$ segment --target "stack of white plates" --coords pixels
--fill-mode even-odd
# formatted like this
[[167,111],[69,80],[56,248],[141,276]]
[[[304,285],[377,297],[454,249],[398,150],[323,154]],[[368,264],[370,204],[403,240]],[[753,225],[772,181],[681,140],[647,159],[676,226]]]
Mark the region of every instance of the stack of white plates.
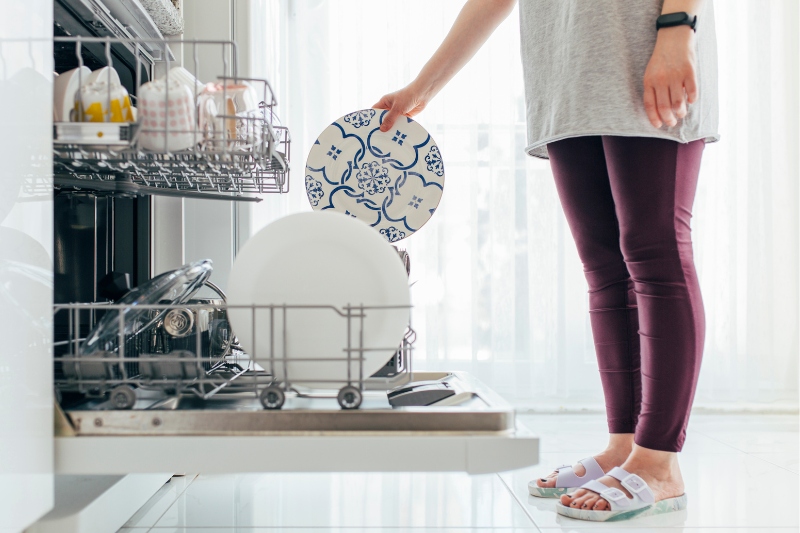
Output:
[[[409,318],[410,297],[406,272],[394,249],[376,231],[359,221],[335,212],[312,212],[291,215],[272,223],[250,239],[238,255],[231,272],[228,290],[229,317],[234,331],[244,348],[265,369],[273,372],[279,380],[316,389],[338,389],[350,382],[372,375],[390,359],[401,343]],[[347,306],[401,306],[393,309],[367,310],[363,322],[355,318],[350,323],[338,313]],[[282,310],[239,308],[235,306],[328,305],[334,308],[318,309],[288,309],[284,317]],[[348,335],[351,348],[357,349],[363,332],[363,369],[359,368],[357,360],[352,362],[327,360],[347,358]],[[285,357],[289,359],[285,366],[281,359]],[[319,361],[306,361],[302,359],[323,359]]]

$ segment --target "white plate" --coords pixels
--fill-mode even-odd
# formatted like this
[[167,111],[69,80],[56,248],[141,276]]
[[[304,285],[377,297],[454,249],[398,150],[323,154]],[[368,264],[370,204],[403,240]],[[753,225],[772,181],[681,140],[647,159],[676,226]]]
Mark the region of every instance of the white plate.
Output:
[[[346,361],[299,361],[304,358],[345,358],[348,332],[347,320],[330,309],[288,309],[285,323],[279,310],[274,314],[274,331],[270,327],[270,310],[257,310],[255,316],[256,336],[253,340],[253,317],[250,309],[235,309],[236,305],[331,305],[340,309],[348,305],[383,306],[406,306],[400,309],[367,310],[364,322],[364,348],[375,350],[364,352],[363,378],[378,371],[392,356],[401,343],[408,322],[410,297],[406,272],[394,249],[366,225],[340,214],[311,212],[291,215],[274,222],[249,239],[238,255],[231,271],[227,292],[231,325],[243,348],[268,371],[271,352],[278,358],[283,358],[283,327],[286,327],[286,351],[288,376],[279,361],[272,370],[280,381],[287,378],[290,383],[321,389],[340,388],[348,382],[348,365]],[[354,349],[358,347],[358,320],[352,320],[350,331]],[[354,362],[350,366],[352,378],[358,380],[359,366]]]
[[305,186],[310,203],[315,210],[334,210],[359,219],[373,227],[389,242],[395,242],[411,235],[430,219],[438,205],[443,191],[444,169],[439,149],[428,132],[417,122],[405,116],[399,117],[390,131],[384,133],[379,129],[387,110],[365,109],[341,117],[324,130],[311,149],[306,164]]
[[87,67],[83,66],[63,73],[55,78],[53,87],[54,101],[53,113],[55,122],[65,122],[70,121],[70,113],[75,105],[75,96],[81,84],[86,85],[91,74],[91,70]]

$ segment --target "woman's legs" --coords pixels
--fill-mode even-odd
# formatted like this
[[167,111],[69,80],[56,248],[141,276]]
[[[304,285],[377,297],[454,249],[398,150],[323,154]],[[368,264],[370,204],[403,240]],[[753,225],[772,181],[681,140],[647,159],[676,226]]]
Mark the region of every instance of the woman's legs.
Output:
[[[641,350],[641,369],[642,391],[641,410],[636,427],[634,449],[622,467],[641,476],[652,487],[657,500],[682,495],[683,485],[675,453],[682,449],[700,367],[704,337],[704,314],[698,281],[693,262],[690,221],[704,141],[682,144],[664,139],[613,137],[609,136],[602,139],[607,168],[620,231],[620,245],[628,271],[632,278],[637,301]],[[576,507],[604,509],[607,503],[595,493],[579,489],[572,497],[563,497],[561,502]],[[605,476],[600,482],[624,490],[615,479]]]
[[690,222],[704,142],[700,140],[686,144],[662,139],[608,136],[602,139],[620,227],[622,253],[633,281],[637,300],[641,349],[642,403],[634,441],[641,447],[677,453],[682,448],[701,364],[705,328],[703,304],[693,258]]
[[620,231],[601,136],[570,138],[550,144],[548,148],[557,190],[582,263],[589,288],[590,319],[606,404],[609,433],[635,433],[641,402],[640,353],[636,294],[620,248]]
[[[641,400],[640,355],[637,308],[633,286],[620,249],[620,234],[601,136],[571,138],[549,144],[548,151],[558,193],[581,260],[589,287],[590,319],[604,393],[610,437],[608,448],[594,457],[605,471],[622,464],[631,451]],[[539,486],[554,486],[555,477],[552,473],[548,479],[539,479]],[[577,475],[583,475],[583,466],[578,464],[573,467]]]

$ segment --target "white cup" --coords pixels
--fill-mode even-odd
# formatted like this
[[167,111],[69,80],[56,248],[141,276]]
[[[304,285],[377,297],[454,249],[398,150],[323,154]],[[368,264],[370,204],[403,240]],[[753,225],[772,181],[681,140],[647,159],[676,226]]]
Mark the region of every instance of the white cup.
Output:
[[170,80],[168,85],[164,78],[140,86],[138,98],[138,114],[140,125],[139,141],[142,148],[156,152],[161,152],[185,150],[203,139],[197,130],[195,118],[194,96],[189,88],[176,80]]
[[228,83],[225,87],[227,94],[232,94],[237,114],[258,111],[259,107],[259,99],[256,90],[246,81],[235,83]]
[[91,72],[89,77],[84,84],[91,84],[99,81],[103,81],[112,85],[121,85],[120,77],[116,70],[112,67],[106,66]]
[[200,95],[205,88],[205,84],[200,81],[187,69],[177,65],[169,70],[169,76],[170,80],[174,79],[187,86],[192,90],[194,95]]
[[75,109],[71,117],[74,121],[83,122],[134,122],[130,100],[127,90],[120,85],[114,83],[110,85],[105,81],[98,80],[82,86],[77,92],[75,99]]
[[222,120],[217,118],[218,110],[214,96],[207,94],[201,94],[198,98],[197,113],[198,111],[198,126],[205,139],[211,139],[215,137],[215,133],[218,129],[221,131],[223,127]]
[[[207,134],[208,138],[216,148],[222,148],[222,141],[236,141],[237,135],[237,129],[236,118],[220,118],[220,114],[230,117],[236,116],[236,107],[234,94],[219,84],[209,83],[205,87],[199,99],[198,105],[201,117],[200,126]],[[209,103],[213,101],[213,106]]]
[[[236,118],[221,119],[219,118],[203,120],[203,109],[200,110],[201,115],[201,128],[212,133],[209,137],[216,145],[223,140],[234,142],[239,148],[247,148],[260,142],[262,137],[261,132],[261,123],[256,119],[262,115],[259,106],[259,99],[256,90],[246,82],[226,82],[225,84],[215,83],[207,84],[201,96],[203,102],[200,107],[205,106],[209,108],[206,99],[213,99],[217,110],[218,114]],[[214,127],[207,127],[210,122]]]

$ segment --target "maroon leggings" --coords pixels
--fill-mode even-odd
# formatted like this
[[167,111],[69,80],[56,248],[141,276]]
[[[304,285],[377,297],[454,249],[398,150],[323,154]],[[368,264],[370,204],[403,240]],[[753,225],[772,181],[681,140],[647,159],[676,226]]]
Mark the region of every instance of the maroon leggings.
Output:
[[587,136],[561,140],[547,145],[558,193],[583,265],[589,288],[590,318],[603,389],[610,433],[634,433],[635,444],[651,449],[674,452],[682,450],[701,363],[705,326],[702,299],[693,260],[690,221],[704,142],[700,140],[686,144],[655,138],[605,136]]

